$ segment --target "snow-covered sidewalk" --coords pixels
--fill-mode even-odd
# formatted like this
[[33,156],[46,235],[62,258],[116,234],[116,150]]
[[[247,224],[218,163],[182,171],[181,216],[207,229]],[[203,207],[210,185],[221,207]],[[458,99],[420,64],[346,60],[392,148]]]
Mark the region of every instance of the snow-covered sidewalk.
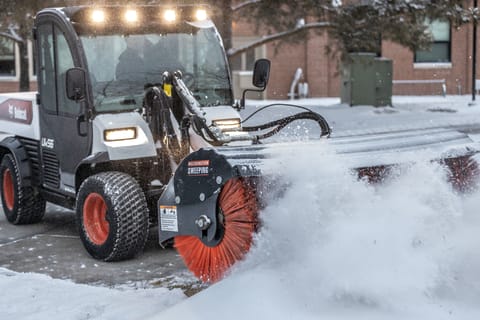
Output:
[[53,279],[48,276],[32,273],[16,273],[0,267],[0,291],[2,292],[0,302],[0,319],[10,320],[69,319],[143,319],[151,317],[164,311],[169,307],[187,298],[180,289],[169,290],[164,288],[131,290],[131,288],[118,288],[114,289],[77,284],[66,280]]

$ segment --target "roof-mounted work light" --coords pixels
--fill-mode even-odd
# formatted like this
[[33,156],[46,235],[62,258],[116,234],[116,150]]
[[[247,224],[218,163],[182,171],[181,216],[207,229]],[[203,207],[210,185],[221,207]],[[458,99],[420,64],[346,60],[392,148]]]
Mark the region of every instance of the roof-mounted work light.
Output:
[[138,15],[137,11],[132,9],[129,9],[125,11],[124,17],[126,22],[129,23],[134,23],[138,21]]
[[204,21],[208,19],[208,15],[206,10],[204,9],[197,9],[195,13],[195,17],[197,21]]
[[91,14],[91,18],[92,22],[97,23],[104,23],[105,21],[105,13],[103,10],[97,9],[95,10],[93,10]]
[[164,11],[163,16],[164,20],[169,23],[175,22],[176,18],[177,18],[176,15],[177,15],[175,10],[171,9],[168,9]]

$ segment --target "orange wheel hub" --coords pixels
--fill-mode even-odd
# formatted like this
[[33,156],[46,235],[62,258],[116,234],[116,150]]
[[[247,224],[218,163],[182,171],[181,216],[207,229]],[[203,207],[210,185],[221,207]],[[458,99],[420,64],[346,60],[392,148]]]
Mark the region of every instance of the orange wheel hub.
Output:
[[102,245],[107,240],[109,233],[109,222],[106,220],[107,206],[104,199],[100,194],[96,193],[91,193],[86,197],[83,207],[83,219],[84,229],[88,237],[94,244],[98,245]]
[[221,192],[218,199],[218,204],[224,217],[223,222],[224,233],[222,239],[219,244],[213,247],[208,246],[195,236],[181,236],[175,237],[175,246],[188,268],[199,278],[205,282],[215,282],[221,279],[234,263],[242,259],[249,250],[253,241],[253,235],[256,230],[257,224],[257,215],[258,209],[256,196],[252,187],[244,179],[231,179],[226,183]]
[[13,179],[11,173],[9,169],[6,169],[3,174],[3,196],[6,206],[9,211],[13,210],[14,204],[14,188]]

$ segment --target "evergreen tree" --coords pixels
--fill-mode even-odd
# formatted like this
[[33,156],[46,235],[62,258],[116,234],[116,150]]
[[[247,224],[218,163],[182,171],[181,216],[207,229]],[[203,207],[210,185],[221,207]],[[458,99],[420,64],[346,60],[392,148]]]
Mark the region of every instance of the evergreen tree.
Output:
[[[230,56],[238,54],[253,47],[271,40],[285,39],[289,42],[302,41],[308,34],[307,30],[314,29],[328,32],[332,39],[336,40],[339,51],[343,54],[362,51],[379,52],[381,40],[390,40],[414,50],[427,48],[431,43],[431,35],[426,31],[428,26],[425,22],[437,19],[449,20],[454,27],[477,20],[478,11],[472,9],[472,1],[456,0],[433,1],[429,0],[355,0],[348,1],[330,0],[302,0],[298,1],[282,0],[251,0],[249,1],[236,1],[231,7],[231,13],[225,13],[226,8],[222,8],[223,15],[234,20],[246,19],[249,23],[254,23],[265,38],[246,47],[230,50]],[[223,1],[209,0],[214,5]],[[232,25],[227,20],[225,24]],[[230,35],[225,33],[224,38]]]
[[[427,48],[431,41],[431,36],[427,31],[427,21],[442,19],[450,21],[454,27],[477,20],[479,11],[472,8],[473,1],[455,0],[432,1],[428,0],[352,0],[348,1],[332,0],[206,0],[214,9],[214,19],[224,40],[225,46],[231,57],[257,46],[273,40],[285,40],[289,42],[302,41],[310,34],[308,30],[315,29],[319,32],[328,32],[331,38],[336,40],[338,50],[344,55],[349,52],[367,51],[380,53],[381,40],[390,40],[414,50]],[[134,3],[165,4],[197,3],[192,0],[106,0],[100,1],[82,0],[3,0],[0,12],[0,34],[16,41],[19,45],[21,66],[20,83],[20,91],[28,90],[29,85],[27,49],[27,40],[31,38],[31,29],[35,13],[42,8],[49,6],[73,5],[78,3],[95,4],[130,4]],[[257,26],[258,32],[262,39],[242,48],[232,49],[232,22],[244,20]]]

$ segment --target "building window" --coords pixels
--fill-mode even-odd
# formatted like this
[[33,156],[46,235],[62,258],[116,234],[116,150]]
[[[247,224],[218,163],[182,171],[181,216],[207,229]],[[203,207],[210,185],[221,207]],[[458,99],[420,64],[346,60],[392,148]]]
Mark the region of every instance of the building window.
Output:
[[[264,45],[251,49],[245,52],[230,59],[230,66],[233,71],[252,71],[254,66],[255,61],[260,58],[265,58],[266,54],[266,49],[265,45]],[[233,37],[233,48],[239,48],[259,39],[254,37]]]
[[256,56],[255,49],[251,49],[247,51],[246,52],[236,56],[230,60],[231,68],[233,70],[253,70],[254,65],[256,58]]
[[415,63],[451,63],[451,32],[450,23],[445,21],[437,21],[430,22],[429,29],[433,38],[433,42],[429,50],[417,50],[415,53]]
[[16,75],[15,47],[15,42],[8,38],[4,37],[0,37],[0,77],[15,77]]
[[[234,95],[236,99],[240,98],[244,90],[254,88],[252,85],[252,79],[254,64],[257,59],[266,57],[266,46],[264,45],[249,50],[230,59],[229,61],[232,72],[234,90]],[[258,39],[254,37],[233,37],[233,48],[240,48]],[[251,99],[265,96],[265,93],[258,95],[251,94],[247,97]]]

